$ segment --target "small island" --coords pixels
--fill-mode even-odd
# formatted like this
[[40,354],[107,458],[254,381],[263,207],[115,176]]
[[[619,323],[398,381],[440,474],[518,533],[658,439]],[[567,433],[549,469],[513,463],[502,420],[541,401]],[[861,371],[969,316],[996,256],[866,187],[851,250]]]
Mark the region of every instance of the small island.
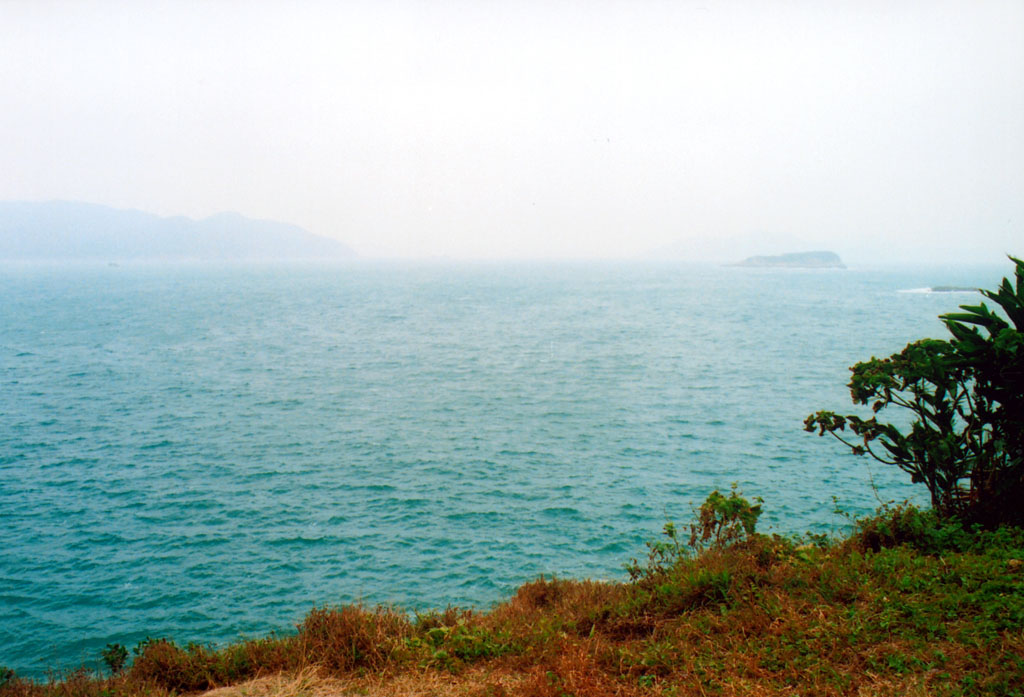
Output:
[[752,256],[730,266],[753,268],[798,268],[807,269],[830,268],[842,269],[846,268],[838,255],[829,251],[813,251],[811,252],[789,253],[773,256]]
[[934,293],[949,293],[972,292],[979,292],[978,288],[963,286],[957,286],[943,285],[941,286],[935,286],[930,288],[930,291]]

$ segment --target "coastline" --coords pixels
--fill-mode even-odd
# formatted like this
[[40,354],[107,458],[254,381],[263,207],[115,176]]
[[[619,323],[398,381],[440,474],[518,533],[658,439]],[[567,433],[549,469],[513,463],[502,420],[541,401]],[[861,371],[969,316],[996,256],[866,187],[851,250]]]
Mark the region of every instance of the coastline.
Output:
[[858,522],[855,533],[837,540],[815,535],[797,539],[754,533],[733,535],[731,543],[690,546],[652,541],[649,560],[631,563],[632,581],[611,583],[541,578],[520,587],[514,595],[487,612],[449,608],[411,618],[393,609],[350,606],[313,609],[293,635],[267,637],[216,648],[150,639],[130,653],[104,652],[110,670],[78,669],[40,683],[9,676],[0,689],[1,697],[27,697],[204,694],[208,697],[325,697],[329,695],[522,697],[741,694],[771,695],[1012,694],[1024,684],[1024,529],[1002,528],[992,532],[968,531],[912,507],[898,505]]

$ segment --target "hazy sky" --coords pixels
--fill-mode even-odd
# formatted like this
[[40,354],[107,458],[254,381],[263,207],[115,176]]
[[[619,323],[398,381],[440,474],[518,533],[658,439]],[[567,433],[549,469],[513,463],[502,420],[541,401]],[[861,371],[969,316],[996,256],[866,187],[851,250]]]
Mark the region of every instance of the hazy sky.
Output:
[[290,222],[346,242],[364,254],[472,257],[627,257],[670,245],[696,257],[828,248],[854,261],[887,258],[998,260],[1005,251],[1024,255],[1024,1],[774,1],[518,0],[314,2],[152,2],[0,0],[0,200],[72,199],[196,218],[224,210]]

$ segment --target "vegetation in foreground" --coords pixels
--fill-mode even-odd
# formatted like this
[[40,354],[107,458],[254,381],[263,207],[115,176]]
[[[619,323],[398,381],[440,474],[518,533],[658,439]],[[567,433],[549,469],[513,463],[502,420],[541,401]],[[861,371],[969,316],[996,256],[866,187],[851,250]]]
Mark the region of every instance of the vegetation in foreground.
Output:
[[[1024,527],[1024,311],[1024,261],[1010,256],[1015,266],[1013,281],[1005,277],[996,290],[979,290],[1002,314],[983,303],[959,306],[962,311],[940,316],[951,336],[948,340],[924,339],[909,343],[901,352],[884,359],[873,358],[853,366],[849,388],[853,402],[871,408],[870,418],[820,411],[807,417],[804,429],[833,435],[858,455],[868,455],[882,463],[899,467],[929,490],[933,508],[942,516],[993,527],[1007,523]],[[891,406],[912,419],[908,429],[879,420],[879,415]],[[848,441],[846,432],[856,437]]]
[[670,525],[662,542],[651,543],[649,559],[629,565],[632,581],[621,583],[540,579],[522,586],[513,598],[487,612],[453,609],[412,618],[392,609],[351,606],[312,609],[294,635],[255,639],[219,649],[151,639],[131,651],[113,644],[103,654],[109,670],[101,674],[81,669],[40,683],[0,674],[0,697],[103,697],[194,693],[234,685],[228,694],[439,695],[552,697],[622,695],[1024,695],[1024,530],[1008,527],[984,531],[904,505],[887,509],[858,523],[852,535],[839,541],[820,537],[798,540],[760,534],[754,528],[761,509],[736,494],[715,493],[705,503],[687,534]]

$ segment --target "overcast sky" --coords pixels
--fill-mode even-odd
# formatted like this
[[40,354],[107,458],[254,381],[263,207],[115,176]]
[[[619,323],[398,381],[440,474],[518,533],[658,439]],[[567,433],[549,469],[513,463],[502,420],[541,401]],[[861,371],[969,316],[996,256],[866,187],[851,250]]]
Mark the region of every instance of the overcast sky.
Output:
[[484,257],[630,257],[667,247],[696,258],[825,248],[854,260],[903,259],[999,261],[1004,252],[1024,253],[1024,1],[789,1],[518,0],[314,2],[152,2],[0,0],[0,200],[70,199],[196,218],[227,210],[294,223],[346,242],[365,255]]

